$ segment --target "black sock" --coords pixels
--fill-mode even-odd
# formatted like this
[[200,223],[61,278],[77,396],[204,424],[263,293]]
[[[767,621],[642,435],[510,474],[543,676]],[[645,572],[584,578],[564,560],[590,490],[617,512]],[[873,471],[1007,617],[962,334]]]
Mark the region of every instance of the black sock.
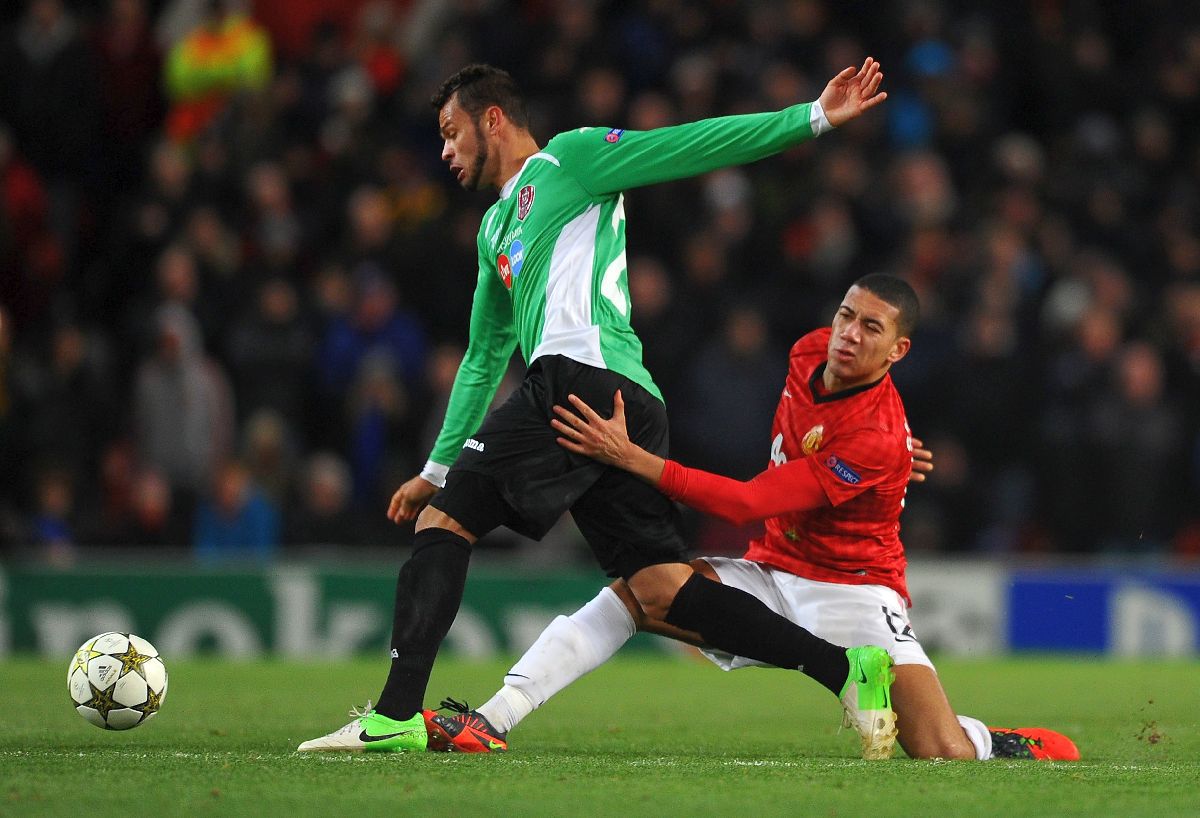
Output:
[[391,669],[375,709],[382,715],[401,720],[409,718],[421,710],[431,670],[439,648],[459,609],[466,579],[471,547],[467,540],[445,529],[427,528],[415,533],[413,553],[400,570],[397,582],[391,645],[392,651]]
[[829,643],[772,611],[756,597],[739,589],[694,574],[680,589],[665,617],[666,623],[700,634],[707,644],[722,651],[769,663],[784,668],[801,670],[838,696],[850,672],[845,648]]

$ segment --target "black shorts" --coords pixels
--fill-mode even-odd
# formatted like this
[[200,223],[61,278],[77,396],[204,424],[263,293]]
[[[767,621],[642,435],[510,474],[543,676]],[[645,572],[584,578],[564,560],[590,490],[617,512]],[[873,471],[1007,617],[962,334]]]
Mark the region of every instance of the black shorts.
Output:
[[479,538],[501,524],[529,537],[539,540],[568,509],[608,576],[627,578],[645,566],[686,560],[675,504],[650,485],[628,473],[569,452],[556,442],[558,435],[550,425],[555,404],[570,408],[567,394],[576,394],[603,416],[611,415],[615,390],[621,389],[630,438],[647,450],[666,457],[668,449],[668,426],[664,404],[636,383],[615,372],[586,365],[562,356],[543,356],[532,363],[520,387],[485,419],[479,430],[464,445],[445,482],[431,503]]

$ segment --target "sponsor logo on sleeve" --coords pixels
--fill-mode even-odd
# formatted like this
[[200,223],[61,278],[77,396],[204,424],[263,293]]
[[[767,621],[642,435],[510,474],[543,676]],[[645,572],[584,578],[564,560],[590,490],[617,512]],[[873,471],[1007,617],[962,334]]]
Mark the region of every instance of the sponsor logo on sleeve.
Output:
[[512,278],[516,278],[519,274],[523,265],[524,251],[523,243],[519,240],[514,240],[510,246],[507,254],[511,269]]
[[509,246],[507,253],[499,253],[496,259],[496,265],[498,273],[505,288],[511,291],[515,280],[519,274],[523,265],[524,257],[524,244],[519,240],[514,240]]
[[614,128],[607,133],[605,137],[605,141],[611,144],[617,143],[622,137],[625,131],[624,129]]
[[518,204],[517,215],[519,220],[523,221],[528,215],[534,201],[536,192],[534,185],[526,185],[520,189],[518,196]]
[[500,254],[497,258],[496,264],[500,278],[506,289],[511,290],[512,287],[513,275],[512,267],[508,256],[504,254]]
[[855,485],[861,482],[861,476],[835,455],[829,455],[825,462],[827,467],[839,478],[848,484]]

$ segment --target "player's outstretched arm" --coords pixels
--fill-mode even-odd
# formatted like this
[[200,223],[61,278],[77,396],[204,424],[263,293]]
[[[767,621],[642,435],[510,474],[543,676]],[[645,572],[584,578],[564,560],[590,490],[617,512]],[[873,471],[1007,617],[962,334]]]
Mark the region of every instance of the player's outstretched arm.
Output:
[[558,418],[550,423],[561,434],[557,442],[567,449],[633,473],[655,486],[673,499],[736,524],[765,519],[787,511],[805,510],[829,504],[828,499],[807,463],[802,460],[769,469],[749,481],[745,482],[668,462],[638,446],[628,436],[622,396],[619,390],[614,396],[614,412],[610,419],[603,418],[581,399],[574,395],[567,396],[575,408],[575,412],[560,406],[553,407]]
[[883,102],[887,97],[887,93],[879,91],[883,76],[879,63],[871,57],[867,57],[862,67],[856,70],[853,66],[847,68],[831,79],[820,96],[819,101],[830,124],[835,127],[842,125]]
[[601,418],[586,402],[574,395],[567,396],[577,411],[555,405],[554,410],[560,419],[551,420],[552,427],[561,434],[557,442],[570,451],[590,457],[606,464],[626,470],[653,484],[657,484],[663,473],[665,460],[643,449],[629,438],[625,417],[622,393],[618,390],[614,396],[614,413],[610,419]]
[[572,174],[579,185],[593,195],[613,194],[637,187],[699,175],[721,168],[754,162],[794,146],[853,119],[883,102],[888,95],[879,90],[883,75],[878,62],[868,57],[861,68],[847,68],[831,79],[817,101],[800,103],[777,111],[715,117],[640,132],[621,129],[586,128],[558,135],[547,145],[547,151],[559,159],[564,170]]

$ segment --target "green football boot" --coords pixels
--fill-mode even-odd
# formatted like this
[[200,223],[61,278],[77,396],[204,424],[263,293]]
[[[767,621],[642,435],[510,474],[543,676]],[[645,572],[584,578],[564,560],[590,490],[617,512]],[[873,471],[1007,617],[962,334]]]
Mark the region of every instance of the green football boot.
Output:
[[885,760],[892,756],[897,736],[896,719],[891,703],[890,687],[895,678],[892,669],[893,662],[886,650],[875,646],[849,648],[846,652],[849,663],[848,678],[839,696],[844,712],[843,726],[854,728],[860,736],[862,757],[868,760]]
[[354,719],[338,730],[324,736],[304,742],[297,748],[297,752],[330,751],[357,752],[368,751],[377,752],[425,751],[427,744],[427,732],[423,715],[418,713],[406,720],[400,721],[375,713],[369,703],[363,711],[355,708],[350,711]]

